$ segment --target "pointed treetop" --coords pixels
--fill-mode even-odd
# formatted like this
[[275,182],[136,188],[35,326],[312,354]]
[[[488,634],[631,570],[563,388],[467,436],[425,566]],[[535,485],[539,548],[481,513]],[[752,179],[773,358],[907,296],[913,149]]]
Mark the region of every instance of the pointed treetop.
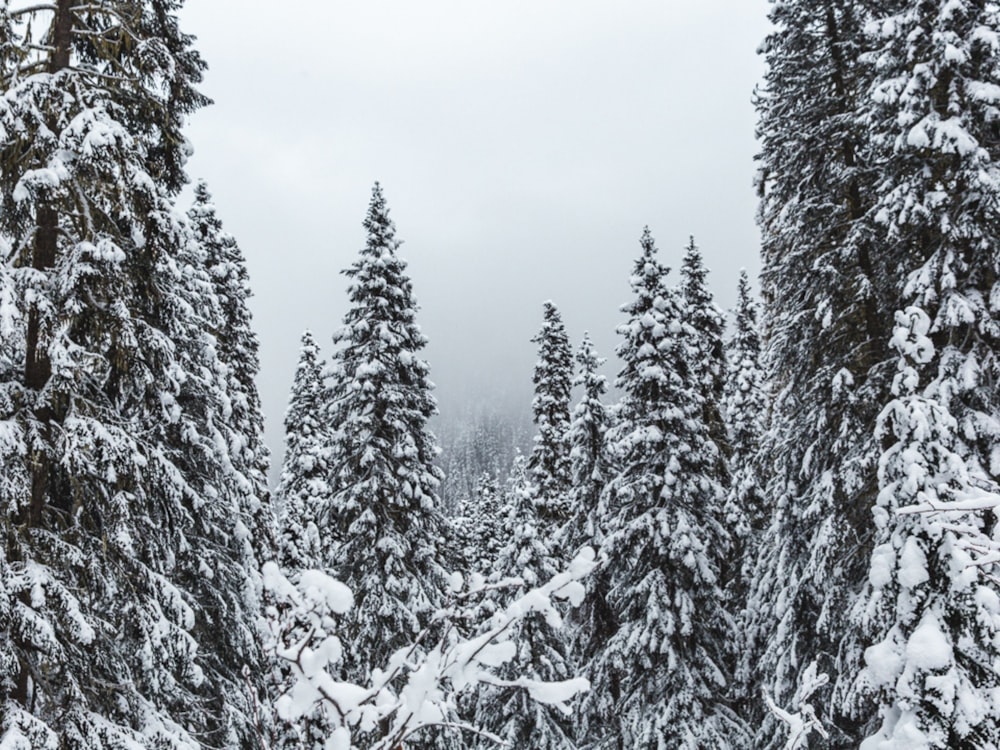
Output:
[[395,226],[389,215],[390,211],[380,183],[376,181],[373,186],[371,198],[367,214],[363,224],[368,234],[366,250],[380,254],[387,251],[393,253],[397,250],[401,242],[395,239]]
[[690,305],[703,306],[711,304],[712,297],[707,290],[707,277],[708,271],[704,265],[703,258],[700,248],[696,245],[694,236],[690,236],[688,244],[685,248],[685,254],[681,270],[683,281],[683,291]]
[[[600,357],[588,331],[585,331],[579,348],[574,358],[580,369],[574,381],[574,386],[585,386],[606,362],[606,358]],[[598,376],[605,386],[599,391],[602,395],[606,390],[606,378]]]

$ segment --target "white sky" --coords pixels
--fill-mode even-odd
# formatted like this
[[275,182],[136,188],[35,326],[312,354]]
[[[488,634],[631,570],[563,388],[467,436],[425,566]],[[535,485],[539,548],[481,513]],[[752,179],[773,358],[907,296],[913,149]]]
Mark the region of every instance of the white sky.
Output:
[[302,329],[311,327],[326,350],[345,308],[345,279],[339,275],[365,241],[361,226],[373,181],[382,181],[413,280],[438,397],[445,415],[469,398],[530,397],[534,345],[529,342],[541,323],[541,303],[551,298],[560,308],[574,343],[589,329],[613,373],[618,307],[630,297],[627,282],[643,225],[650,224],[666,264],[676,267],[689,233],[702,246],[720,305],[732,306],[739,267],[757,271],[759,239],[755,223],[753,88],[764,71],[755,49],[767,32],[767,0],[419,0],[189,0],[181,18],[210,67],[202,89],[217,103],[195,116],[187,132],[196,150],[188,171],[208,180],[226,228],[237,237],[248,259],[255,296],[253,308],[262,346],[261,387],[272,451],[280,453],[281,423]]

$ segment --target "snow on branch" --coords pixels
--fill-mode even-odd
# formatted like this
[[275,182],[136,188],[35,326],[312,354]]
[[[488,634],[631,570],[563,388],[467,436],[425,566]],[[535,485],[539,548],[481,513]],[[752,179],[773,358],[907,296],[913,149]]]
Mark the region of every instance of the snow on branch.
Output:
[[[563,599],[575,606],[583,600],[584,588],[580,581],[596,567],[594,550],[585,547],[567,569],[539,587],[526,592],[493,614],[471,637],[462,635],[455,623],[468,622],[476,608],[468,602],[478,594],[498,588],[497,584],[486,585],[476,576],[467,587],[459,575],[453,575],[451,604],[436,613],[430,625],[418,634],[412,643],[393,654],[384,670],[374,670],[367,686],[344,682],[335,677],[344,648],[337,634],[336,619],[354,605],[349,588],[318,570],[305,571],[294,584],[271,562],[263,567],[263,582],[274,602],[269,613],[267,650],[292,667],[293,683],[275,704],[278,715],[291,722],[322,712],[333,730],[326,747],[330,750],[352,750],[355,733],[381,732],[370,750],[392,750],[421,730],[433,727],[467,732],[503,744],[501,739],[456,718],[454,708],[457,694],[479,683],[526,688],[532,699],[568,711],[567,701],[590,687],[587,680],[580,678],[551,683],[521,678],[502,680],[492,670],[513,659],[517,648],[510,638],[516,624],[531,613],[538,613],[557,626],[562,621],[552,599]],[[507,588],[523,587],[521,579],[506,580]]]
[[805,750],[808,746],[808,736],[814,732],[825,739],[829,736],[817,716],[814,708],[808,701],[816,691],[828,684],[830,678],[824,673],[817,674],[815,662],[803,672],[801,684],[794,701],[799,710],[794,713],[781,709],[765,691],[764,696],[767,707],[788,729],[789,737],[782,750]]

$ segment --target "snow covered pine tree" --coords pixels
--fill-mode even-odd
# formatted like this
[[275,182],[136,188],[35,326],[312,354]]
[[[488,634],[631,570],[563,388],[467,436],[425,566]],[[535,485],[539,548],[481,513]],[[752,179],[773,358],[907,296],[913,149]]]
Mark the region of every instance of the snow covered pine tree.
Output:
[[630,280],[636,299],[623,308],[629,319],[619,330],[624,339],[617,350],[623,364],[617,383],[623,394],[618,421],[608,437],[621,470],[611,479],[602,499],[608,532],[602,547],[608,573],[607,602],[615,625],[588,668],[593,690],[585,697],[583,745],[605,748],[653,747],[676,750],[712,747],[745,748],[746,728],[726,704],[728,650],[733,638],[723,607],[719,571],[728,540],[717,518],[725,497],[720,475],[718,449],[703,418],[702,382],[691,360],[696,353],[697,335],[684,319],[680,291],[664,286],[666,271],[659,262],[653,239],[647,228],[641,239],[642,254]]
[[207,102],[195,89],[205,66],[177,25],[175,0],[89,4],[58,0],[50,4],[0,4],[0,232],[5,248],[7,291],[0,396],[4,432],[0,460],[0,528],[3,534],[0,597],[0,738],[11,747],[193,748],[254,746],[257,734],[240,667],[255,659],[255,605],[241,485],[227,446],[248,439],[221,406],[231,399],[228,367],[218,355],[221,308],[205,266],[206,256],[174,206],[189,149],[180,129],[186,116]]
[[[332,495],[319,514],[323,567],[353,590],[357,604],[346,615],[344,679],[365,684],[372,670],[388,664],[389,656],[416,636],[442,602],[447,583],[440,550],[446,521],[437,510],[440,470],[435,467],[436,443],[426,424],[436,410],[428,364],[418,355],[427,342],[415,321],[416,307],[404,261],[396,254],[399,245],[381,187],[376,182],[364,224],[368,239],[356,262],[348,269],[350,306],[341,329],[334,336],[335,350],[330,371],[324,418],[330,433],[327,479]],[[418,740],[437,747],[433,730],[426,730]]]
[[[319,514],[330,498],[325,457],[328,437],[321,417],[324,391],[319,349],[311,332],[307,330],[302,335],[299,360],[285,417],[285,452],[281,475],[276,494],[280,509],[277,537],[277,563],[282,573],[294,584],[299,584],[304,570],[320,568],[322,562]],[[272,747],[276,750],[289,749],[306,750],[323,748],[331,730],[320,714],[304,712],[292,722],[276,715]],[[287,608],[274,603],[267,611],[271,627],[276,628],[280,619],[289,638],[302,639],[308,631],[308,622],[290,623]],[[280,699],[294,684],[291,666],[279,662],[276,666],[274,697]]]
[[750,682],[739,687],[754,710],[746,718],[757,730],[754,748],[778,750],[788,739],[762,703],[764,692],[779,706],[794,712],[802,690],[816,686],[811,676],[824,673],[831,678],[814,694],[820,720],[831,736],[810,740],[816,749],[856,747],[862,737],[856,718],[844,715],[832,694],[841,667],[838,662],[853,628],[846,615],[864,583],[871,540],[870,512],[877,494],[875,425],[880,408],[891,398],[892,354],[887,349],[895,303],[892,291],[899,261],[875,242],[870,210],[880,169],[872,168],[861,109],[867,94],[864,30],[868,5],[851,0],[790,0],[772,3],[770,17],[776,27],[760,48],[768,66],[763,89],[758,93],[762,251],[762,333],[767,345],[764,362],[768,380],[774,384],[772,424],[759,449],[771,468],[765,493],[774,513],[758,551],[740,674]]
[[533,379],[535,394],[532,404],[533,418],[538,430],[528,464],[531,479],[541,519],[556,528],[567,520],[569,513],[567,494],[571,485],[568,434],[570,422],[569,407],[572,383],[572,353],[560,313],[552,302],[548,301],[544,305],[544,320],[541,330],[532,340],[539,348]]
[[[997,665],[1000,661],[1000,607],[997,600],[996,561],[975,565],[971,551],[996,534],[996,491],[1000,468],[1000,396],[995,385],[1000,377],[1000,199],[997,118],[1000,96],[1000,11],[994,3],[955,1],[901,3],[885,9],[870,27],[875,50],[870,102],[865,110],[876,163],[882,176],[876,195],[877,237],[889,257],[900,259],[897,282],[902,290],[893,343],[900,355],[893,398],[883,415],[882,432],[888,445],[880,465],[876,546],[870,558],[869,587],[857,610],[866,637],[859,692],[846,704],[862,717],[873,696],[879,701],[880,714],[864,726],[865,750],[905,745],[916,748],[994,747],[1000,745]],[[906,505],[922,508],[920,513],[896,513]]]

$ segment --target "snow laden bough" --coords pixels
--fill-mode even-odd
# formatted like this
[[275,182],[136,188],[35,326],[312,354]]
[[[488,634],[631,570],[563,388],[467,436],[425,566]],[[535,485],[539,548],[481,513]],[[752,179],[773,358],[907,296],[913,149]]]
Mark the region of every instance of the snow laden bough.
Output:
[[294,585],[273,562],[263,566],[264,585],[272,594],[274,605],[268,623],[268,651],[292,666],[293,684],[276,702],[279,717],[291,723],[321,713],[331,730],[326,750],[353,750],[356,736],[378,734],[369,750],[393,750],[418,733],[433,731],[459,731],[487,737],[502,745],[504,741],[456,717],[456,696],[478,684],[525,688],[532,699],[570,711],[566,702],[590,687],[586,679],[578,678],[557,682],[543,682],[525,678],[501,679],[494,670],[514,658],[517,649],[511,637],[517,623],[531,613],[540,613],[556,628],[563,621],[552,599],[566,600],[576,607],[585,595],[581,580],[596,567],[594,550],[585,547],[564,571],[497,610],[472,636],[462,635],[471,629],[455,625],[467,621],[483,594],[522,587],[524,582],[515,578],[487,584],[478,574],[466,582],[460,574],[452,574],[450,603],[435,614],[431,622],[410,644],[396,652],[382,670],[374,670],[366,686],[338,680],[335,676],[343,654],[342,642],[336,633],[336,620],[353,606],[353,594],[344,584],[317,570],[305,570]]

